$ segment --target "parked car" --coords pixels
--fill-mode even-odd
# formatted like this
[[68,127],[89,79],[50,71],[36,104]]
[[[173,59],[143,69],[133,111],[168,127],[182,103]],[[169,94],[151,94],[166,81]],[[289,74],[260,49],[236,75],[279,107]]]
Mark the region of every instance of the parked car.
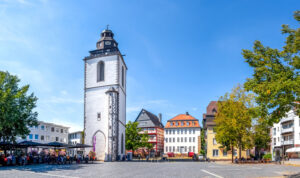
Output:
[[176,155],[172,152],[169,152],[167,153],[168,157],[174,157]]
[[188,157],[193,157],[194,156],[194,152],[188,152]]

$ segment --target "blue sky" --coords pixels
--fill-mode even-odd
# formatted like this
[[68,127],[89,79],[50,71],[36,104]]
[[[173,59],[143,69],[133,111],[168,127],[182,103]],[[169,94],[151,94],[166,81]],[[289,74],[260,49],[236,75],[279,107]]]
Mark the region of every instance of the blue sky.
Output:
[[300,1],[296,0],[278,1],[271,0],[257,1],[252,0],[214,1],[178,1],[158,0],[148,1],[118,0],[103,1],[65,0],[0,0],[0,70],[9,72],[18,75],[23,84],[30,84],[31,90],[39,98],[36,109],[39,113],[39,120],[71,126],[71,131],[83,129],[83,58],[88,55],[88,51],[95,49],[102,30],[109,24],[119,45],[121,52],[126,55],[125,60],[128,66],[127,95],[127,121],[135,119],[142,107],[156,114],[162,113],[164,122],[178,114],[188,112],[195,117],[200,120],[209,102],[217,99],[236,85],[245,81],[247,77],[251,77],[252,71],[241,55],[241,49],[251,49],[254,40],[259,40],[270,47],[279,48],[283,45],[284,37],[280,31],[282,24],[289,24],[294,27],[297,25],[292,16],[294,11],[300,7]]

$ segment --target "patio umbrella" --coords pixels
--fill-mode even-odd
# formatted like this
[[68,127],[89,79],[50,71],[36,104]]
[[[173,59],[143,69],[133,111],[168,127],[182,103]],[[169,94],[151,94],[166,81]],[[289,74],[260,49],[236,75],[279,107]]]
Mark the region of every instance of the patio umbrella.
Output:
[[69,145],[64,143],[56,142],[52,142],[44,144],[44,146],[57,147],[68,147]]
[[92,147],[94,146],[83,144],[77,143],[77,144],[69,146],[68,148],[83,148]]
[[44,144],[36,142],[30,141],[23,141],[19,143],[18,142],[17,146],[24,147],[31,147],[40,146],[44,146]]

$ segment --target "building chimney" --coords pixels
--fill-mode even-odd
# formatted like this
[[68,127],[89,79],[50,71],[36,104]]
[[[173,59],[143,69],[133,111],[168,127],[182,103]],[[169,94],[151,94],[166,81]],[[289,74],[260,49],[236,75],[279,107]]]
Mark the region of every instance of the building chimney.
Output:
[[188,111],[187,113],[186,111],[186,115],[189,115]]
[[158,117],[160,122],[162,122],[162,114],[160,113],[159,112]]

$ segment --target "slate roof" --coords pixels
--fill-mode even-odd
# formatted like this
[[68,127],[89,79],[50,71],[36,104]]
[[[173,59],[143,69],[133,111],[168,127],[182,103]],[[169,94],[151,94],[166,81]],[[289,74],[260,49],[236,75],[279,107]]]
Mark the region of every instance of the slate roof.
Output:
[[[151,121],[153,125],[149,125],[149,124],[142,127],[151,127],[151,126],[164,128],[163,124],[160,122],[158,117],[152,113],[144,109],[142,109],[135,121],[136,122],[144,121],[149,120]],[[141,115],[144,113],[145,115]],[[147,117],[145,117],[146,114]]]

